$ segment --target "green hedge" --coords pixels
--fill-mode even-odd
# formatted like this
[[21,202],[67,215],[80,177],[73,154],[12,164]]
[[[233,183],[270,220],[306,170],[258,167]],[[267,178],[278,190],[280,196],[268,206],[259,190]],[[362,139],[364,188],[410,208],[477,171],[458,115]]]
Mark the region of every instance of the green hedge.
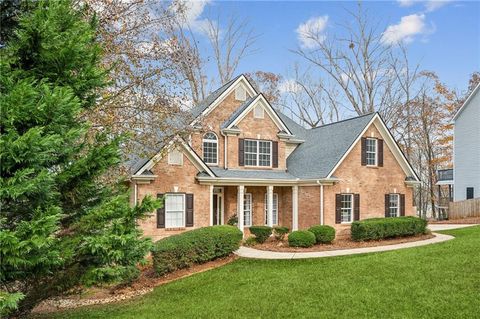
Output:
[[301,230],[297,231],[293,231],[293,232],[289,234],[288,239],[289,246],[294,247],[309,247],[313,246],[316,242],[316,240],[315,236],[312,232],[305,230]]
[[309,228],[308,230],[314,234],[316,238],[316,243],[319,244],[327,244],[332,243],[335,238],[335,230],[333,227],[325,225],[317,225]]
[[252,226],[250,227],[249,228],[250,232],[255,236],[257,242],[259,243],[263,243],[269,238],[272,233],[272,228],[268,226]]
[[273,228],[275,237],[278,240],[283,240],[286,234],[288,234],[289,230],[289,228],[284,226],[277,226]]
[[357,241],[378,240],[388,238],[411,236],[426,233],[427,221],[413,216],[408,216],[406,217],[376,218],[353,222],[351,226],[351,236],[352,240]]
[[227,256],[238,249],[243,236],[241,231],[236,227],[224,225],[214,226],[201,228],[168,237],[160,240],[155,243],[152,250],[153,264],[155,270],[158,275],[162,275],[180,269],[187,268],[194,264],[200,264],[222,257]]

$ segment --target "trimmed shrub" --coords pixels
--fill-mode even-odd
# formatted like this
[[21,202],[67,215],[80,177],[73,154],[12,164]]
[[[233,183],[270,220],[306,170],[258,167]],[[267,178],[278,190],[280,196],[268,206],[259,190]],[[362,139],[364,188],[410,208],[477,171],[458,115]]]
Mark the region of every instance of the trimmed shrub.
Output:
[[249,228],[250,232],[255,236],[257,242],[260,243],[264,243],[269,237],[272,233],[272,228],[268,226],[252,226],[250,227]]
[[250,236],[252,237],[248,237],[244,242],[244,245],[247,246],[255,246],[257,243],[257,241],[255,237],[254,236]]
[[289,228],[284,226],[277,226],[273,228],[274,232],[274,235],[277,240],[283,240],[286,234],[288,234],[289,230]]
[[380,240],[380,239],[410,236],[427,233],[427,221],[414,216],[407,216],[405,217],[375,218],[352,222],[351,227],[351,236],[352,240],[357,241]]
[[187,268],[194,264],[201,264],[218,258],[227,256],[238,249],[243,236],[241,231],[236,227],[225,225],[220,225],[201,228],[185,232],[181,234],[171,236],[157,241],[152,249],[153,265],[157,275],[162,275],[180,269]]
[[288,235],[288,240],[289,246],[294,247],[310,247],[314,245],[316,241],[315,235],[311,232],[306,230],[301,230],[297,231],[294,231]]
[[335,238],[335,230],[333,227],[325,225],[317,225],[309,228],[308,231],[312,232],[315,236],[317,245],[318,244],[328,244],[332,243]]

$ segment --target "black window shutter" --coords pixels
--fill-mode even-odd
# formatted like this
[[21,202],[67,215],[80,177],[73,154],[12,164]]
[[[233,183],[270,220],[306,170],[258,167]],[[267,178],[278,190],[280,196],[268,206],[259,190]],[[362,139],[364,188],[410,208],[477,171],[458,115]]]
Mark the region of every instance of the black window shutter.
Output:
[[238,145],[238,162],[239,166],[244,166],[244,139],[240,139],[242,138],[238,139],[239,144]]
[[335,212],[336,210],[335,219],[336,224],[341,224],[341,194],[336,194],[335,203],[336,201],[336,207]]
[[385,194],[385,217],[389,217],[390,216],[389,211],[390,198],[390,194]]
[[157,194],[157,199],[161,201],[161,207],[157,209],[157,228],[165,228],[165,205],[164,194]]
[[272,166],[273,168],[277,168],[278,166],[278,142],[276,141],[272,141]]
[[192,194],[186,194],[185,216],[186,220],[186,227],[193,227],[194,223],[194,195]]
[[364,137],[362,137],[361,140],[361,164],[362,166],[366,166],[367,165],[366,152],[366,140],[368,140]]
[[354,221],[356,221],[360,220],[360,194],[354,194]]
[[378,147],[378,165],[379,167],[383,167],[383,151],[384,145],[383,140],[379,139],[378,141],[377,139]]
[[400,216],[405,216],[405,194],[400,194]]

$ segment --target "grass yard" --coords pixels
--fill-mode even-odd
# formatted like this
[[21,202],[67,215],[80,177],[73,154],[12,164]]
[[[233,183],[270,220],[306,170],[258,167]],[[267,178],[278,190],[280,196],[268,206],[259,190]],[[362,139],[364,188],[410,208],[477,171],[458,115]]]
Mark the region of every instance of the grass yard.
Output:
[[454,240],[439,244],[390,252],[342,257],[304,260],[270,261],[241,259],[226,266],[158,287],[150,294],[124,303],[92,307],[57,313],[53,318],[250,318],[454,318],[478,318],[480,314],[480,226],[443,232],[456,236]]

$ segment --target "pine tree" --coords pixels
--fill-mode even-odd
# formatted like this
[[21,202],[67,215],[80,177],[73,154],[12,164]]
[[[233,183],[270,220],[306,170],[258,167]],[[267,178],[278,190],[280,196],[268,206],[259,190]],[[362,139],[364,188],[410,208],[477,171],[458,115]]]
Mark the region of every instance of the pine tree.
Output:
[[139,205],[130,208],[127,190],[120,179],[115,183],[103,182],[105,174],[120,162],[119,145],[122,139],[103,131],[91,132],[88,123],[81,120],[82,112],[94,110],[99,89],[105,86],[107,71],[100,67],[101,49],[96,41],[95,18],[87,20],[82,9],[73,6],[70,0],[37,1],[35,9],[20,17],[18,26],[13,37],[1,51],[0,76],[1,137],[0,142],[1,179],[0,184],[0,315],[13,315],[26,314],[42,300],[62,293],[79,284],[93,285],[103,283],[130,280],[138,274],[137,264],[143,260],[151,245],[150,241],[141,237],[141,233],[136,226],[136,220],[143,218],[157,207],[157,202],[148,197]]

